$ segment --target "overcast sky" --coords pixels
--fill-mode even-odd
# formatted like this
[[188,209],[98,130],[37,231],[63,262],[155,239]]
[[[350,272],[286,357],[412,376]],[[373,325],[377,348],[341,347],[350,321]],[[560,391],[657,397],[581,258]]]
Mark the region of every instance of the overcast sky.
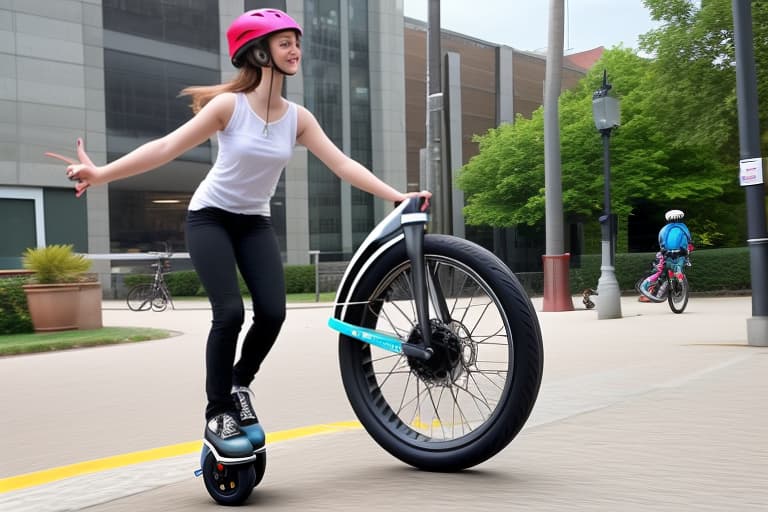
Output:
[[[533,51],[546,51],[547,40],[549,0],[441,0],[441,27],[490,42],[509,46],[520,50]],[[566,0],[564,45],[566,54],[587,50],[600,46],[611,47],[620,43],[629,48],[638,49],[637,36],[655,27],[641,0]],[[428,0],[403,0],[405,16],[426,21]]]

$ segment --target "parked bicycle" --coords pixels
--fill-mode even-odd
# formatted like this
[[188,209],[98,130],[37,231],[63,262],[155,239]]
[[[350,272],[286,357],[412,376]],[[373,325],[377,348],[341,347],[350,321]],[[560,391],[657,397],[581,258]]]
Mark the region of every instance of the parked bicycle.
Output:
[[157,252],[149,253],[157,256],[157,261],[149,266],[154,269],[154,275],[151,283],[143,283],[133,286],[128,293],[127,298],[127,304],[129,308],[134,311],[143,311],[152,310],[160,312],[165,310],[169,303],[173,309],[175,309],[170,292],[163,275],[170,270],[170,258],[172,254],[169,250],[167,243],[164,252]]
[[682,313],[687,306],[689,295],[689,287],[684,268],[692,265],[687,254],[672,254],[659,252],[653,264],[653,273],[646,277],[639,279],[635,286],[636,290],[652,302],[657,303],[667,301],[671,310],[677,314]]

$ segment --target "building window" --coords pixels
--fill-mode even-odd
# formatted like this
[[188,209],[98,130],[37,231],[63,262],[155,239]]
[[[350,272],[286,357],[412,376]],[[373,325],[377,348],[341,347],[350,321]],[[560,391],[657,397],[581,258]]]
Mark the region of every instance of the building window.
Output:
[[[371,116],[369,92],[370,84],[368,33],[368,0],[349,0],[349,43],[350,91],[351,157],[370,169],[372,169]],[[353,187],[351,195],[352,209],[352,241],[355,249],[363,241],[374,224],[373,195]]]
[[[178,98],[178,94],[185,86],[218,83],[219,71],[108,49],[104,49],[105,71],[105,87],[107,146],[111,158],[125,154],[146,140],[162,136],[175,129],[192,117],[189,97]],[[210,142],[205,142],[202,146],[208,149],[195,151],[185,154],[185,158],[197,161],[210,162]]]
[[103,24],[105,29],[125,33],[178,45],[219,53],[218,1],[202,0],[102,0]]
[[[305,16],[303,44],[304,64],[304,84],[305,104],[314,114],[335,145],[342,146],[342,124],[340,47],[339,0],[306,0],[304,4]],[[308,159],[310,238],[310,249],[339,254],[342,248],[341,227],[341,200],[339,179],[311,154]]]
[[186,245],[184,231],[188,203],[190,197],[188,193],[148,191],[117,190],[110,193],[110,210],[111,252],[139,252],[162,251],[166,242],[172,252],[186,252]]

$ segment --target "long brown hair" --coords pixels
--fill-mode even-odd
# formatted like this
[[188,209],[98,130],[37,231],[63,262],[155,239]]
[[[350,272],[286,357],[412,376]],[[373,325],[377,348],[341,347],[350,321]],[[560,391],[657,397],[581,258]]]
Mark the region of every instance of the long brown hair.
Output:
[[179,96],[190,96],[192,100],[190,107],[195,114],[199,112],[211,99],[220,94],[226,92],[249,92],[255,89],[261,81],[262,77],[262,71],[261,67],[251,65],[248,63],[241,68],[239,72],[231,81],[215,85],[199,86],[192,86],[185,88],[180,92]]

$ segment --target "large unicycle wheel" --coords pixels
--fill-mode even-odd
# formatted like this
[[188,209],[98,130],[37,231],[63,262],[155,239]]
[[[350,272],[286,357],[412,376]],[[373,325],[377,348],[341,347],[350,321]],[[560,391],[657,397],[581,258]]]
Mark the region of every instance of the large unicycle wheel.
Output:
[[679,314],[683,312],[687,306],[689,295],[689,290],[687,277],[683,275],[681,279],[674,278],[670,280],[670,284],[668,298],[668,303],[670,308],[674,313]]
[[[462,239],[440,235],[426,235],[424,243],[430,303],[431,332],[434,355],[427,361],[392,353],[345,336],[340,336],[339,351],[341,373],[346,393],[359,420],[377,443],[399,460],[421,469],[446,472],[462,470],[485,461],[507,446],[522,428],[533,408],[540,386],[543,364],[542,340],[535,310],[518,280],[498,258],[480,246]],[[346,321],[392,334],[407,342],[419,342],[421,335],[417,323],[410,277],[410,264],[402,244],[396,244],[367,269],[351,300]]]
[[[250,496],[256,483],[257,476],[255,467],[255,463],[249,463],[237,465],[226,465],[217,461],[213,453],[209,450],[203,454],[202,474],[206,489],[210,496],[218,503],[224,505],[240,505]],[[261,476],[263,477],[264,472],[262,467]]]
[[150,284],[141,284],[132,288],[128,293],[126,301],[130,310],[135,311],[147,311],[152,307],[153,301],[153,286]]

